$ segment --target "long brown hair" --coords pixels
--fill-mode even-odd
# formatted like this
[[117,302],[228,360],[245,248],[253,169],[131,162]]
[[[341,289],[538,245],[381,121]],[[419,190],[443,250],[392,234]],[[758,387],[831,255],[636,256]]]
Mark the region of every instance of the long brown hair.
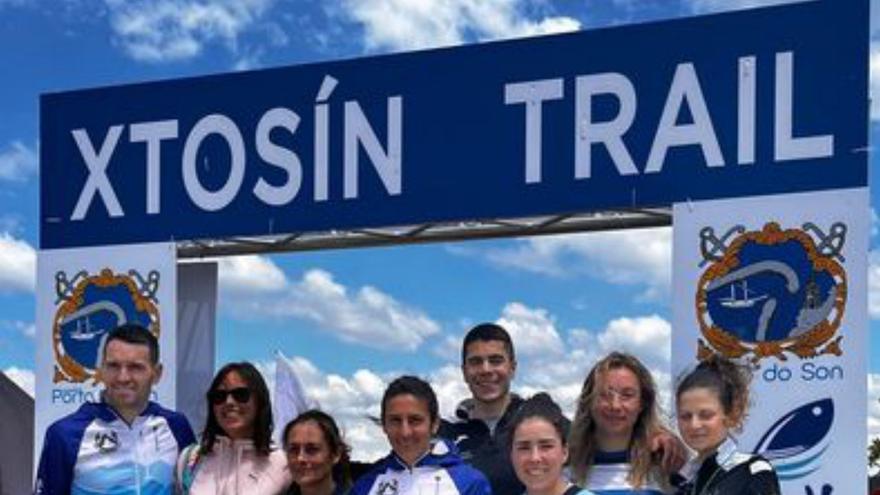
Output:
[[627,369],[635,375],[639,383],[641,406],[641,410],[634,425],[628,448],[630,469],[627,479],[633,487],[638,488],[646,484],[656,464],[651,460],[650,440],[654,434],[662,429],[656,387],[650,372],[638,359],[628,353],[612,352],[594,366],[587,376],[578,400],[577,410],[571,429],[569,440],[570,463],[573,479],[576,484],[585,485],[597,451],[597,442],[595,438],[596,423],[592,413],[592,407],[598,395],[597,382],[600,377],[615,369]]
[[226,434],[220,426],[215,414],[213,405],[211,401],[211,393],[218,389],[224,378],[231,372],[236,372],[247,385],[252,394],[256,410],[256,415],[254,422],[252,438],[256,452],[262,456],[268,456],[271,451],[271,436],[273,429],[273,422],[269,391],[263,377],[254,365],[248,362],[234,362],[226,365],[217,372],[206,394],[207,412],[207,420],[202,435],[200,445],[200,453],[205,454],[212,452],[217,436],[225,436]]

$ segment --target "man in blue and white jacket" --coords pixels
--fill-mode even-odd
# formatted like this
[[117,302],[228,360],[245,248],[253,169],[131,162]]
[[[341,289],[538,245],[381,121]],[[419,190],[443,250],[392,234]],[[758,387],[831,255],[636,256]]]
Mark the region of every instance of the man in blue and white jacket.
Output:
[[173,472],[179,451],[196,440],[192,430],[184,415],[166,409],[149,400],[152,388],[159,380],[162,372],[157,339],[150,331],[139,325],[128,324],[118,327],[109,333],[104,345],[100,374],[105,385],[101,402],[84,404],[75,412],[53,423],[46,432],[35,485],[35,495],[163,495],[172,493]]

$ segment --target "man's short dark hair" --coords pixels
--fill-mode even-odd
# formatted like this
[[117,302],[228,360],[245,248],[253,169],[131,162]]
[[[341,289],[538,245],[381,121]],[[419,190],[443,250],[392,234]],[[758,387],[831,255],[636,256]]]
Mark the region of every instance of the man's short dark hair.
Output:
[[112,340],[119,340],[131,344],[148,346],[151,364],[156,365],[159,361],[159,345],[156,336],[149,330],[140,324],[134,323],[128,323],[116,327],[108,333],[104,344],[103,357],[106,357],[106,349]]
[[500,325],[493,323],[482,323],[475,326],[469,330],[464,339],[461,352],[462,360],[462,364],[465,363],[467,355],[467,347],[472,343],[478,341],[499,341],[503,343],[511,361],[515,361],[515,356],[513,344],[509,333]]

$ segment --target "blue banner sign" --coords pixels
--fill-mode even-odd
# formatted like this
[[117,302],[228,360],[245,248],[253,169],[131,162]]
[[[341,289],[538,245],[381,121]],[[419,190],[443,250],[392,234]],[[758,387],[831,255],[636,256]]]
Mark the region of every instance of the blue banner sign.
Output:
[[668,205],[672,202],[863,186],[867,184],[868,67],[868,2],[823,0],[778,7],[560,35],[333,62],[43,95],[41,102],[41,247],[45,248],[302,232]]

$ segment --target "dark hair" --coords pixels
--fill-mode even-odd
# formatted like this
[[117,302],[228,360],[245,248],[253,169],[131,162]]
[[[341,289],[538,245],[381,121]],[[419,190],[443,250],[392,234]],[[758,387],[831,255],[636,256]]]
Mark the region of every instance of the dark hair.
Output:
[[630,462],[630,470],[626,479],[637,489],[647,483],[652,470],[656,468],[651,458],[650,441],[653,435],[662,430],[656,386],[649,370],[635,357],[627,353],[612,352],[594,366],[586,377],[578,402],[575,418],[572,424],[569,444],[570,448],[570,462],[572,473],[572,481],[580,485],[586,482],[597,450],[595,435],[596,425],[592,407],[601,391],[596,389],[598,380],[609,372],[618,369],[626,369],[633,373],[639,382],[641,410],[634,425],[628,449]]
[[547,393],[541,392],[524,401],[515,414],[510,424],[508,442],[508,450],[512,450],[513,442],[517,428],[525,421],[531,419],[541,419],[547,422],[553,426],[559,437],[562,445],[566,446],[568,442],[569,425],[560,408]]
[[430,420],[433,423],[439,418],[439,410],[438,401],[435,393],[429,384],[425,381],[417,377],[408,375],[404,375],[396,379],[389,384],[384,393],[381,404],[381,423],[385,424],[386,408],[389,401],[394,398],[401,395],[411,395],[420,400],[424,401],[428,409]]
[[235,371],[246,384],[252,395],[256,410],[256,415],[254,421],[253,436],[254,448],[260,455],[269,456],[271,449],[271,436],[273,428],[273,422],[269,392],[265,382],[259,371],[250,362],[234,362],[226,365],[217,372],[206,394],[207,414],[207,420],[202,435],[200,449],[204,455],[212,451],[217,435],[227,436],[220,426],[215,415],[211,400],[211,393],[217,389],[228,374]]
[[466,335],[463,342],[461,352],[462,364],[465,363],[467,356],[467,347],[472,343],[478,341],[499,341],[503,343],[511,361],[515,361],[514,347],[510,335],[501,325],[493,323],[481,323],[470,329]]
[[104,343],[102,354],[106,359],[106,349],[111,341],[118,340],[131,344],[140,345],[148,346],[151,364],[156,365],[159,361],[159,346],[157,338],[152,332],[142,325],[135,323],[127,323],[116,327],[109,332]]
[[751,371],[746,367],[718,355],[712,355],[702,361],[690,372],[680,380],[676,390],[676,403],[680,400],[683,393],[695,388],[705,388],[714,392],[717,396],[725,413],[728,417],[734,430],[741,428],[746,415],[749,403],[749,384],[751,380]]
[[[325,442],[328,444],[331,454],[339,456],[339,461],[332,467],[332,477],[337,487],[346,490],[351,486],[350,453],[351,448],[346,444],[334,419],[324,412],[316,409],[311,409],[300,414],[286,425],[283,432],[282,441],[286,449],[288,436],[295,426],[311,421],[315,423],[321,431]],[[288,495],[300,495],[301,491],[297,485],[293,483]]]

